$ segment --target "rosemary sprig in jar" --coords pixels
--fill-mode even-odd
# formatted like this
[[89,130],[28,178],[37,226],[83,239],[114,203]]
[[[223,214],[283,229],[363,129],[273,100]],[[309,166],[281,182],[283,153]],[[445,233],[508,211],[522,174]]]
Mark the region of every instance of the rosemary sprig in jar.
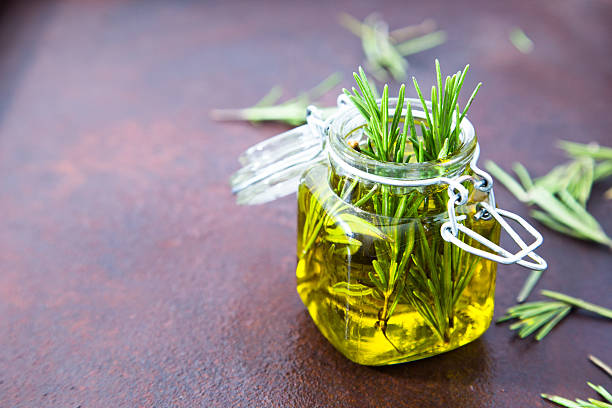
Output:
[[[439,62],[436,58],[435,63],[437,87],[431,87],[431,111],[423,96],[416,78],[412,78],[427,120],[420,123],[415,122],[410,103],[407,104],[405,122],[401,134],[399,126],[404,105],[405,85],[400,86],[397,107],[389,129],[388,109],[382,109],[388,107],[388,85],[384,85],[381,102],[381,107],[379,108],[364,71],[360,66],[359,74],[353,73],[361,94],[353,87],[352,92],[345,89],[344,92],[362,114],[367,122],[365,131],[368,136],[367,146],[360,151],[371,157],[384,162],[410,162],[411,155],[404,156],[406,140],[410,141],[414,150],[413,161],[422,162],[442,159],[453,154],[460,146],[460,126],[454,126],[463,120],[482,84],[476,86],[463,110],[459,108],[458,100],[469,66],[451,76],[447,76],[442,88],[442,76]],[[421,137],[417,137],[416,126],[420,125]]]
[[[372,261],[373,271],[369,275],[369,282],[363,282],[357,286],[348,282],[338,282],[334,287],[337,293],[347,296],[360,296],[371,295],[383,301],[377,325],[393,346],[386,334],[387,323],[401,300],[413,306],[444,342],[450,341],[450,331],[454,326],[454,309],[461,295],[469,283],[477,263],[477,258],[464,252],[441,239],[436,233],[428,239],[415,240],[416,232],[422,237],[427,236],[425,223],[418,217],[444,208],[447,197],[444,189],[429,195],[416,191],[398,195],[389,186],[381,185],[380,191],[371,190],[361,197],[357,193],[353,206],[370,206],[379,217],[378,225],[382,234],[389,238],[373,242],[377,258]],[[458,99],[469,66],[442,82],[440,64],[436,59],[437,88],[432,86],[432,101],[430,105],[425,101],[417,81],[412,79],[422,104],[418,108],[424,111],[426,118],[422,121],[415,120],[410,103],[405,104],[405,85],[401,85],[394,114],[390,115],[388,85],[384,86],[380,103],[376,100],[363,68],[353,75],[358,86],[345,93],[366,120],[364,131],[368,138],[366,143],[358,148],[361,153],[378,161],[399,163],[420,162],[443,159],[453,154],[460,146],[458,125],[464,117],[481,85],[477,86],[464,109],[460,111]],[[407,154],[406,147],[408,143],[412,145],[413,154]],[[348,185],[346,179],[339,185]],[[417,125],[422,133],[417,135]]]

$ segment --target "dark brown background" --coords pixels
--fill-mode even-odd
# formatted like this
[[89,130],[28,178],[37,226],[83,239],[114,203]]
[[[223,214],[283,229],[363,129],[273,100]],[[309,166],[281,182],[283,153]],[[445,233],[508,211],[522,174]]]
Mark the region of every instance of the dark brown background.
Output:
[[[610,323],[585,313],[575,313],[542,342],[516,339],[506,326],[491,327],[481,339],[454,352],[417,362],[381,368],[357,366],[337,353],[318,332],[294,290],[296,204],[293,196],[259,207],[236,207],[228,187],[228,176],[239,167],[235,159],[247,146],[283,130],[281,125],[215,124],[207,114],[214,108],[253,105],[272,85],[281,84],[289,96],[310,87],[335,70],[345,73],[344,85],[350,85],[349,75],[363,59],[359,40],[336,23],[340,9],[361,18],[378,9],[394,28],[433,16],[450,37],[442,47],[410,58],[412,72],[425,85],[433,79],[433,59],[438,55],[447,73],[471,62],[468,89],[481,79],[485,84],[471,111],[484,155],[508,168],[513,160],[523,162],[538,176],[565,159],[553,145],[558,138],[612,144],[612,3],[597,0],[482,2],[339,2],[203,2],[39,2],[1,6],[0,50],[0,407],[194,407],[546,407],[541,391],[575,397],[594,396],[585,381],[611,386],[611,380],[585,359],[590,352],[612,363]],[[546,240],[540,252],[551,266],[538,287],[558,290],[612,307],[609,250],[567,238],[542,228]],[[496,316],[510,306],[527,273],[515,265],[499,267]],[[611,202],[601,198],[610,181],[595,187],[589,208],[612,233]],[[521,26],[536,43],[533,54],[521,55],[507,40],[514,25]],[[527,215],[526,208],[498,186],[498,200],[502,207]]]

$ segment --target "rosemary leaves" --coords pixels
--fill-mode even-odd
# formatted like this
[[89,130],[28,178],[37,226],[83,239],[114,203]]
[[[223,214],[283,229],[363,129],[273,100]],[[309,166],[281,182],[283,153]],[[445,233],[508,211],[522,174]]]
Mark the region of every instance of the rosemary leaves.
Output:
[[518,182],[511,176],[494,163],[489,161],[486,166],[493,176],[521,201],[529,205],[534,205],[540,208],[531,211],[531,215],[544,225],[561,233],[580,239],[593,241],[612,248],[612,239],[604,231],[596,219],[585,209],[587,201],[590,196],[592,184],[612,174],[612,148],[603,147],[594,144],[586,145],[569,142],[560,142],[560,146],[574,159],[570,162],[556,167],[544,176],[533,180],[524,166],[516,162],[513,168],[519,180]]
[[[482,84],[476,86],[463,110],[458,105],[459,95],[469,68],[469,64],[451,77],[447,75],[443,88],[441,70],[439,62],[436,58],[435,63],[437,86],[431,87],[431,104],[426,102],[415,77],[413,77],[414,86],[421,102],[420,108],[424,111],[426,120],[418,123],[414,120],[411,104],[407,104],[403,130],[399,131],[405,99],[405,84],[401,85],[395,112],[390,119],[388,111],[389,92],[386,84],[383,89],[380,109],[364,71],[360,66],[358,74],[354,72],[354,77],[360,92],[353,87],[352,92],[344,89],[344,93],[348,96],[367,121],[365,131],[368,137],[368,143],[361,148],[361,152],[379,161],[402,163],[409,162],[412,156],[416,162],[423,162],[443,159],[455,153],[460,145],[460,127],[458,126],[464,118]],[[412,145],[413,155],[404,155],[407,139]],[[417,125],[422,134],[417,136]]]
[[[440,234],[440,214],[446,213],[448,198],[447,188],[435,185],[425,188],[397,187],[384,181],[373,182],[348,170],[330,152],[330,167],[325,163],[315,165],[303,175],[298,194],[298,291],[320,331],[351,360],[364,364],[387,364],[421,358],[455,348],[480,336],[489,325],[493,311],[495,264],[465,251],[443,239]],[[329,147],[338,155],[357,154],[353,166],[362,167],[360,160],[369,160],[368,171],[383,176],[402,170],[393,166],[428,162],[427,166],[437,166],[437,174],[447,174],[447,159],[456,154],[464,145],[458,124],[464,119],[479,86],[462,110],[459,106],[459,95],[469,67],[443,80],[440,65],[436,60],[437,87],[432,87],[432,102],[425,101],[417,81],[413,81],[418,99],[406,99],[406,85],[400,87],[397,98],[391,98],[388,85],[383,86],[381,99],[377,99],[363,68],[353,75],[357,86],[344,92],[356,109],[345,109],[347,123],[337,118],[329,127]],[[499,225],[495,221],[475,218],[477,199],[465,207],[466,225],[494,242],[499,240]],[[350,124],[361,123],[360,117],[366,123],[353,130]],[[426,172],[415,177],[431,178]],[[462,168],[469,169],[466,158]]]
[[390,31],[387,23],[381,19],[379,15],[375,13],[370,15],[362,22],[343,12],[340,16],[340,23],[355,35],[361,38],[363,50],[366,57],[366,66],[375,78],[381,81],[387,79],[387,70],[395,80],[402,80],[406,77],[409,64],[404,57],[436,47],[446,42],[446,33],[440,30],[435,31],[435,21],[426,18],[422,23]]
[[500,323],[515,319],[520,320],[510,326],[510,330],[517,330],[519,337],[524,338],[537,331],[535,338],[538,341],[542,339],[564,318],[568,315],[573,308],[583,309],[607,318],[612,320],[612,310],[591,303],[580,299],[557,292],[546,290],[542,290],[541,294],[555,301],[543,301],[531,302],[509,308],[504,316],[496,322]]
[[[590,398],[586,401],[581,399],[577,399],[574,401],[559,396],[547,394],[541,394],[541,397],[566,408],[612,408],[612,394],[600,385],[595,385],[587,381],[587,385],[598,393],[603,398],[608,402],[606,402]],[[594,364],[600,368],[610,376],[612,377],[612,369],[606,364],[599,359],[593,356],[589,356],[589,360]]]

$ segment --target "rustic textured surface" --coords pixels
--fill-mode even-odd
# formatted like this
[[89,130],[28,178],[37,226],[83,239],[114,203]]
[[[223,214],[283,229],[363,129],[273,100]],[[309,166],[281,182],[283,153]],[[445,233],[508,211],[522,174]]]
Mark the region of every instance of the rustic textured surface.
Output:
[[[234,205],[227,182],[241,150],[285,127],[214,123],[207,117],[210,108],[251,105],[277,82],[291,94],[311,86],[334,70],[350,73],[362,60],[359,41],[335,22],[340,9],[361,17],[372,11],[373,2],[330,6],[325,1],[308,6],[286,2],[72,2],[5,5],[0,9],[0,407],[128,407],[136,406],[271,407],[549,407],[538,395],[544,391],[573,397],[593,395],[584,381],[610,385],[610,380],[585,359],[590,352],[612,362],[610,323],[587,314],[575,313],[541,343],[516,339],[506,326],[493,327],[479,340],[456,351],[427,360],[383,368],[358,367],[337,353],[317,331],[295,292],[295,197],[248,209]],[[563,160],[563,153],[551,146],[557,138],[612,144],[612,3],[602,1],[482,2],[431,2],[411,7],[402,2],[386,2],[378,8],[395,27],[434,16],[451,37],[443,47],[411,58],[413,72],[424,85],[432,80],[432,60],[438,55],[447,71],[472,63],[468,88],[480,78],[485,84],[472,110],[484,156],[507,167],[518,159],[539,175]],[[564,291],[611,307],[611,254],[603,248],[569,239],[543,229],[546,241],[541,251],[551,267],[538,287]],[[499,267],[496,315],[509,306],[527,274],[518,266]],[[612,233],[611,203],[601,199],[608,182],[595,188],[590,209]],[[535,42],[535,52],[522,56],[507,40],[513,25],[522,26]],[[500,205],[525,215],[526,209],[498,186]]]

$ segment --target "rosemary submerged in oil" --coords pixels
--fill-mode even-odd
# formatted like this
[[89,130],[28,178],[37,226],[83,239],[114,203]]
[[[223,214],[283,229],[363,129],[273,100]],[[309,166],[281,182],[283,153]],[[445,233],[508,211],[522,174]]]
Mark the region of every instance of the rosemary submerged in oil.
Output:
[[[449,330],[453,328],[453,311],[458,298],[469,281],[476,262],[474,257],[464,266],[463,252],[437,237],[430,243],[426,240],[421,240],[415,249],[415,230],[425,236],[424,226],[418,222],[402,230],[396,227],[400,219],[418,217],[420,208],[428,208],[430,200],[444,204],[445,196],[428,197],[417,191],[395,198],[389,187],[382,185],[380,194],[371,196],[374,212],[387,219],[394,220],[382,231],[392,239],[375,242],[377,257],[372,263],[375,273],[369,277],[384,301],[379,317],[379,326],[384,333],[389,319],[393,314],[400,297],[405,297],[422,315],[444,341],[449,341]],[[393,116],[389,117],[389,86],[384,86],[379,107],[364,71],[360,69],[354,77],[359,89],[343,90],[367,121],[365,132],[369,138],[367,144],[361,149],[362,153],[383,162],[407,163],[411,160],[421,162],[447,158],[460,147],[459,126],[480,87],[477,86],[463,111],[458,107],[458,98],[469,66],[451,77],[447,77],[443,89],[440,65],[437,59],[435,63],[438,87],[433,86],[431,92],[431,113],[415,78],[413,78],[414,85],[421,101],[421,107],[426,115],[426,122],[420,122],[421,137],[417,136],[416,125],[409,102],[406,107],[403,129],[399,130],[405,99],[405,84],[400,87],[397,104]],[[413,154],[405,154],[407,140],[412,144]],[[461,271],[453,271],[453,266],[462,265]]]
[[[369,272],[357,280],[340,280],[333,284],[332,291],[348,298],[360,298],[367,296],[379,300],[376,327],[398,353],[403,352],[387,334],[388,323],[400,304],[411,305],[441,341],[447,343],[451,341],[451,332],[456,327],[455,316],[457,304],[482,260],[443,240],[427,218],[444,212],[448,198],[445,188],[415,189],[402,193],[387,184],[369,185],[349,176],[333,175],[330,180],[334,195],[342,199],[330,207],[321,196],[313,192],[308,203],[299,203],[300,207],[307,209],[301,234],[300,264],[318,239],[329,241],[328,253],[340,251],[353,255],[366,243],[347,235],[338,225],[345,225],[352,232],[372,240],[366,244],[373,248]],[[367,141],[354,148],[364,155],[381,162],[410,163],[444,160],[457,152],[461,145],[459,125],[465,116],[480,86],[476,87],[464,109],[460,109],[458,100],[469,66],[443,81],[439,63],[436,59],[437,87],[432,87],[430,103],[426,102],[417,81],[413,78],[415,88],[421,102],[417,108],[425,113],[425,119],[414,118],[411,104],[405,98],[405,85],[401,86],[394,111],[389,110],[389,88],[384,86],[381,99],[377,101],[363,69],[354,75],[358,88],[343,90],[367,122],[363,128]],[[373,220],[367,221],[351,214],[351,208],[365,209],[373,214]],[[500,232],[489,230],[489,235]]]

